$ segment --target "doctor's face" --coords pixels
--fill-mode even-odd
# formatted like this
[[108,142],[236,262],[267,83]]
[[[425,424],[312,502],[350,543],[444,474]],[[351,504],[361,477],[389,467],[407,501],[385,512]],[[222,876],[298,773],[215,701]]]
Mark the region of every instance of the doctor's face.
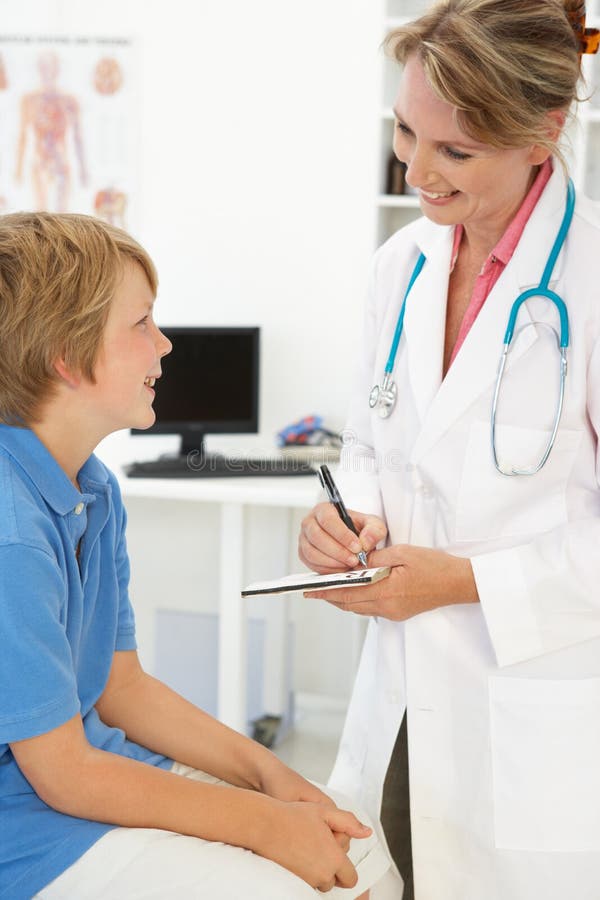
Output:
[[408,183],[419,191],[420,204],[424,215],[436,223],[446,225],[464,224],[468,235],[488,236],[494,242],[500,237],[518,209],[535,175],[534,166],[540,165],[549,154],[542,148],[499,149],[475,140],[462,131],[456,120],[454,107],[437,97],[427,82],[422,64],[416,55],[407,60],[394,110],[395,115],[394,150],[398,158],[407,165],[406,178]]

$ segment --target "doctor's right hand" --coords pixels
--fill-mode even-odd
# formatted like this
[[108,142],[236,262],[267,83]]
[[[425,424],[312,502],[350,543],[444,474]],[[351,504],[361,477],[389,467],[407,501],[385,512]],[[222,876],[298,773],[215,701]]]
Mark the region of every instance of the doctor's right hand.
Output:
[[356,554],[362,550],[368,553],[375,548],[377,544],[387,536],[387,527],[381,518],[351,510],[347,510],[360,534],[358,538],[343,523],[333,505],[327,501],[316,505],[302,521],[299,539],[298,551],[300,560],[312,570],[320,574],[327,574],[360,567],[360,563]]

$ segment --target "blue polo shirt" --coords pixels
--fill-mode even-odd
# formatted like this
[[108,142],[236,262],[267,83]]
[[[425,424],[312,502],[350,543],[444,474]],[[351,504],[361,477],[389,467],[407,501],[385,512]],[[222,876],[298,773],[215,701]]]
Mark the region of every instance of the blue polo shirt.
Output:
[[134,616],[128,597],[129,567],[124,534],[126,517],[116,479],[95,456],[91,456],[79,472],[80,493],[32,431],[0,424],[0,899],[26,900],[63,872],[113,826],[63,815],[45,804],[20,772],[8,744],[48,732],[80,713],[88,740],[94,747],[169,769],[171,761],[127,740],[122,731],[103,724],[94,707],[106,684],[114,652],[136,648]]

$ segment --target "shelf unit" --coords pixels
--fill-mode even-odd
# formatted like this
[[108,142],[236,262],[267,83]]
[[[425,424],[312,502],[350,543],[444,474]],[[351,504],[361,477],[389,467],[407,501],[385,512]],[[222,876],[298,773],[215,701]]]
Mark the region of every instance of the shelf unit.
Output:
[[[575,186],[592,198],[600,201],[600,52],[596,55],[583,56],[583,69],[585,84],[582,94],[590,98],[578,105],[575,121],[569,130],[566,153]],[[377,218],[376,244],[380,245],[399,228],[421,215],[417,196],[409,193],[399,195],[385,194],[389,159],[392,151],[394,119],[392,110],[400,76],[400,69],[394,61],[384,57],[382,52],[380,87],[379,158],[378,191],[376,198]],[[419,16],[431,5],[430,0],[382,0],[382,37],[394,28]],[[600,27],[600,0],[587,0],[587,25]]]

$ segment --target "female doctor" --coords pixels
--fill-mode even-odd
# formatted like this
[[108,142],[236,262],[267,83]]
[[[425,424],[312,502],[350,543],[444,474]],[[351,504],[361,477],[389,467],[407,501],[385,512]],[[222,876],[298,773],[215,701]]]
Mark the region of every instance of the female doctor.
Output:
[[338,482],[359,531],[359,540],[347,530],[329,503],[319,503],[302,523],[300,559],[320,573],[358,566],[357,551],[367,550],[369,566],[391,566],[390,577],[374,585],[321,595],[341,609],[371,618],[332,783],[358,798],[381,823],[391,854],[405,882],[404,898],[423,900],[598,900],[600,896],[600,384],[600,210],[569,186],[559,140],[578,86],[581,54],[599,42],[597,32],[585,32],[582,3],[550,0],[442,0],[420,19],[391,33],[386,45],[405,69],[395,107],[395,153],[407,165],[406,179],[418,192],[424,217],[393,235],[375,256],[356,388]]

